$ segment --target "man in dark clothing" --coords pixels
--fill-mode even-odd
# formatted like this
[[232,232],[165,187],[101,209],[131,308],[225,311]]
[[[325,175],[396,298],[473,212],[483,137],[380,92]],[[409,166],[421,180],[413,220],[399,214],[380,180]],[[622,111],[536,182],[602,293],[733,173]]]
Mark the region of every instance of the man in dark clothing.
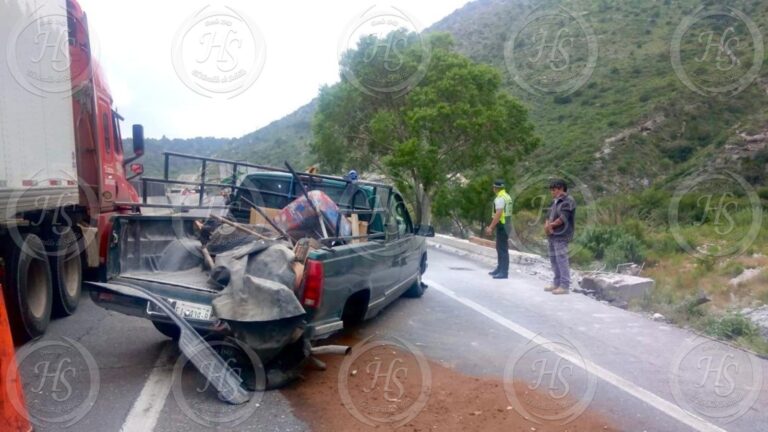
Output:
[[505,190],[503,180],[497,180],[493,186],[495,197],[492,209],[492,221],[486,230],[486,234],[490,236],[495,230],[497,257],[497,265],[496,269],[489,273],[494,279],[508,279],[509,260],[508,227],[511,222],[512,199]]
[[557,295],[568,294],[570,290],[570,274],[568,250],[569,244],[574,237],[576,202],[567,192],[569,188],[564,180],[557,179],[550,182],[550,190],[553,200],[549,210],[545,224],[545,231],[548,237],[549,255],[554,275],[553,285],[544,289]]

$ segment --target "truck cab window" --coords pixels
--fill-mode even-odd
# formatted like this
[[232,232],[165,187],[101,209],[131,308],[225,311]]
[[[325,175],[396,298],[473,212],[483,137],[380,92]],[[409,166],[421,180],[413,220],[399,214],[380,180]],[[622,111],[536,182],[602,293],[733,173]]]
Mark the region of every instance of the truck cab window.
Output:
[[113,140],[116,154],[122,154],[123,152],[121,134],[119,117],[114,111],[112,115],[113,123],[112,121]]
[[395,195],[392,200],[390,213],[393,217],[393,222],[396,227],[398,235],[401,237],[413,232],[413,225],[405,203],[400,195]]
[[108,118],[107,113],[103,113],[102,116],[103,131],[104,141],[105,150],[107,154],[111,154],[111,137],[109,125],[110,123]]
[[414,232],[412,221],[407,208],[406,204],[400,199],[397,206],[397,216],[399,225],[399,229],[402,235]]

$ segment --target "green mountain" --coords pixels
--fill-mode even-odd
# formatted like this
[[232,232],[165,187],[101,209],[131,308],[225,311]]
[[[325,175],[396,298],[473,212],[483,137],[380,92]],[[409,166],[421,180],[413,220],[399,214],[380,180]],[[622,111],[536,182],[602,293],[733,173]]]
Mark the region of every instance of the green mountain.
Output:
[[[580,178],[599,192],[617,193],[621,191],[642,189],[653,183],[670,179],[670,174],[705,165],[725,162],[738,168],[753,184],[765,181],[766,140],[759,137],[768,124],[766,118],[768,80],[762,66],[764,55],[760,56],[760,31],[768,22],[768,11],[760,1],[730,1],[728,10],[715,1],[685,0],[610,0],[525,2],[517,1],[480,0],[471,3],[433,26],[429,31],[447,31],[453,35],[461,52],[477,61],[489,63],[504,71],[509,91],[526,104],[544,144],[521,168],[521,173],[534,169],[553,166]],[[561,76],[582,73],[589,65],[589,53],[578,52],[592,33],[597,56],[587,80],[572,93],[528,92],[519,82],[551,88],[546,82],[547,74],[560,65],[525,68],[527,60],[536,55],[543,42],[553,44],[558,28],[567,30],[564,37],[574,37],[571,62]],[[701,95],[685,84],[685,76],[694,89],[728,84],[740,77],[755,77],[740,93],[703,91]],[[675,51],[680,52],[680,73],[676,72],[673,60]],[[711,11],[729,10],[728,14],[706,16]],[[545,46],[545,55],[558,53]],[[558,13],[548,22],[545,14]],[[751,30],[744,19],[755,24]],[[510,71],[519,73],[517,82]]]
[[[768,24],[768,10],[760,0],[731,0],[727,9],[714,0],[475,0],[433,25],[427,32],[448,32],[454,37],[458,51],[477,61],[493,65],[504,73],[506,89],[529,107],[530,115],[544,144],[520,166],[518,175],[553,168],[587,183],[597,194],[613,194],[664,183],[695,167],[719,164],[736,169],[753,184],[765,182],[768,153],[764,133],[768,128],[768,70],[763,65],[761,34]],[[239,139],[232,140],[215,153],[219,156],[265,164],[280,164],[287,159],[302,168],[310,164],[311,121],[316,106],[314,100],[293,113]],[[737,92],[700,90],[736,82],[741,76],[749,85]],[[676,73],[673,52],[680,52],[680,66]],[[712,7],[729,13],[707,15]]]
[[254,164],[265,165],[282,166],[284,161],[288,161],[298,169],[305,169],[313,162],[309,150],[309,144],[311,140],[311,126],[317,100],[313,98],[311,102],[283,118],[273,122],[262,128],[237,139],[232,140],[216,152],[217,157],[234,160],[244,160]]
[[[145,138],[145,155],[136,162],[143,164],[145,175],[149,177],[162,177],[164,168],[163,152],[174,152],[209,157],[214,155],[233,139],[225,138],[201,137],[186,139],[170,139],[164,136],[159,139]],[[187,174],[199,172],[200,164],[193,161],[173,159],[170,165],[170,178],[175,179],[181,174]],[[125,146],[126,150],[132,148],[132,139],[126,139]]]

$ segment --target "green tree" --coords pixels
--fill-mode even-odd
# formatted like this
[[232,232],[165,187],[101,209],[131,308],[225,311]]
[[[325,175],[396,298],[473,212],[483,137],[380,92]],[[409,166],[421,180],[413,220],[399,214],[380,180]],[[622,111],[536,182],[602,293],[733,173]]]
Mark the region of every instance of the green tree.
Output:
[[[448,34],[417,35],[400,31],[379,39],[374,36],[362,38],[356,49],[346,52],[341,61],[342,79],[340,83],[322,88],[313,125],[314,139],[312,150],[325,168],[334,171],[354,167],[360,170],[375,170],[388,176],[413,201],[417,221],[431,223],[433,200],[442,189],[458,184],[455,180],[464,174],[485,170],[489,172],[505,172],[520,158],[539,145],[525,108],[501,89],[501,75],[490,66],[477,64],[453,50],[453,42]],[[395,88],[394,82],[388,83],[390,91],[373,91],[366,83],[381,83],[392,77],[417,77],[404,89]],[[392,52],[380,48],[385,43],[392,43]],[[397,69],[393,75],[393,58],[397,60]]]

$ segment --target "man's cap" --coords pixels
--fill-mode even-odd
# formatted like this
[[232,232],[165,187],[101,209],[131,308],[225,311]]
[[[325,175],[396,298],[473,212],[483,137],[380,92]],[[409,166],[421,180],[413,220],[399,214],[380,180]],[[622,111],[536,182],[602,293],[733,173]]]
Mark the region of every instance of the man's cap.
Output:
[[503,179],[498,179],[494,182],[493,186],[496,188],[502,188],[506,185],[505,184]]

